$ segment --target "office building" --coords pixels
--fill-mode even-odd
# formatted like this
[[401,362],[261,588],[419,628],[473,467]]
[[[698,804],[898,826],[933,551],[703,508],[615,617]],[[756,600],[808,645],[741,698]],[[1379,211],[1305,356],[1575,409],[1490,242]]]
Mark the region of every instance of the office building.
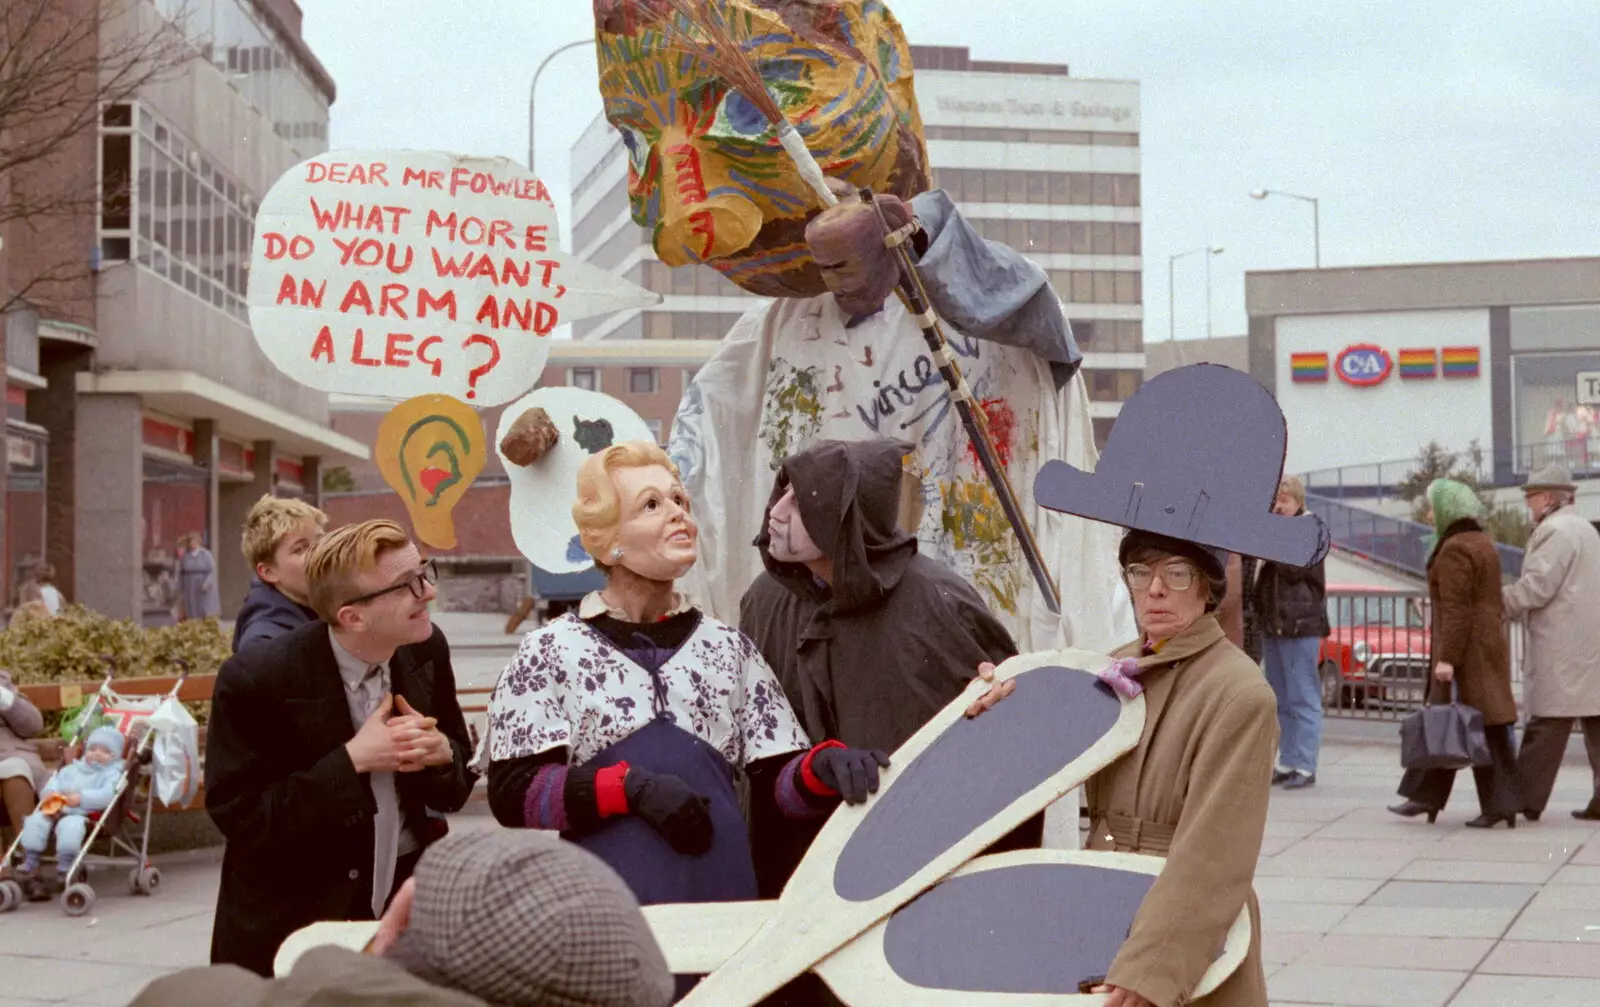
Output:
[[294,163],[326,149],[334,83],[301,37],[301,12],[293,0],[120,0],[102,27],[101,53],[115,49],[116,34],[188,33],[189,53],[159,80],[104,108],[98,125],[69,142],[72,163],[91,166],[102,204],[35,235],[15,226],[5,235],[6,281],[16,288],[23,265],[54,249],[66,248],[83,266],[72,278],[18,304],[7,321],[8,408],[7,599],[25,568],[43,557],[52,563],[67,597],[111,616],[162,621],[173,607],[175,546],[181,536],[199,531],[217,560],[223,614],[232,614],[244,597],[251,571],[239,551],[239,530],[250,505],[268,491],[318,498],[322,468],[367,458],[365,446],[330,429],[326,397],[285,377],[258,351],[244,306],[255,210],[272,183]]

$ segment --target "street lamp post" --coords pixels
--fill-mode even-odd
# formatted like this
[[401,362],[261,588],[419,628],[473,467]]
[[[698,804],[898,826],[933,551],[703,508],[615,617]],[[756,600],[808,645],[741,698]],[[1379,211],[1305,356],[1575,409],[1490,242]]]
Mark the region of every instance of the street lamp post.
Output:
[[1195,254],[1206,253],[1206,292],[1207,338],[1211,337],[1211,270],[1210,263],[1213,256],[1222,254],[1225,250],[1222,246],[1203,246],[1169,256],[1169,339],[1175,339],[1175,264],[1178,259]]
[[1279,190],[1259,189],[1249,193],[1252,199],[1263,200],[1272,195],[1279,195],[1309,203],[1313,211],[1314,245],[1314,262],[1315,268],[1320,269],[1320,221],[1319,202],[1317,198],[1297,194]]
[[541,62],[534,73],[530,85],[528,103],[528,143],[527,166],[531,174],[537,174],[535,170],[535,100],[537,84],[540,76],[552,60],[558,55],[568,50],[596,44],[594,38],[586,38],[562,45],[549,53]]

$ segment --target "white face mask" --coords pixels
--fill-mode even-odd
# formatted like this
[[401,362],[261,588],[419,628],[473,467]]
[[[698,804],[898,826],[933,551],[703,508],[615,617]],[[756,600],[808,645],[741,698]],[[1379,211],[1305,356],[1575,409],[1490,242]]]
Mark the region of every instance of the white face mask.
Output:
[[803,523],[798,507],[794,488],[791,483],[784,494],[772,508],[769,516],[768,529],[770,540],[768,550],[771,556],[780,563],[794,563],[803,564],[824,558],[821,549],[817,546]]

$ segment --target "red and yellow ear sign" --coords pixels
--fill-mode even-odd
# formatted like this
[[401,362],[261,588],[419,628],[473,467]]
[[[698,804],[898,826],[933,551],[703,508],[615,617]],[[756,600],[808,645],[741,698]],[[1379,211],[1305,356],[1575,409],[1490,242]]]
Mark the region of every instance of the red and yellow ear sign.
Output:
[[447,395],[424,395],[404,401],[389,412],[380,426],[374,452],[383,478],[404,500],[417,537],[434,548],[449,549],[457,545],[451,512],[481,471],[487,459],[482,425],[475,411],[465,403]]

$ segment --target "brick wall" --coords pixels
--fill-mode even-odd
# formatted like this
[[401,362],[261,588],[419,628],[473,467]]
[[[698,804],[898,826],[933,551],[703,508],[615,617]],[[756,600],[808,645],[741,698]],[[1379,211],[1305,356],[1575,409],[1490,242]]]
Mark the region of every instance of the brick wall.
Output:
[[[507,559],[520,557],[511,533],[509,518],[509,485],[481,485],[470,488],[452,512],[457,538],[457,548],[446,550],[424,547],[429,554],[444,557]],[[412,524],[400,496],[384,488],[382,492],[325,496],[322,509],[329,515],[330,527],[366,520],[383,518],[395,521],[409,529]]]
[[[625,403],[648,422],[654,420],[660,423],[663,440],[670,436],[671,423],[685,389],[684,369],[679,366],[657,367],[657,391],[652,394],[636,394],[628,392],[630,366],[595,367],[601,391]],[[330,417],[331,425],[338,432],[370,446],[374,443],[384,414],[376,412],[333,413]],[[374,460],[348,465],[358,491],[375,491],[387,488]],[[487,439],[493,444],[505,406],[498,406],[478,411]],[[539,387],[560,387],[568,384],[568,368],[564,365],[547,367],[539,382]],[[504,471],[497,455],[491,452],[480,478],[504,478]]]

